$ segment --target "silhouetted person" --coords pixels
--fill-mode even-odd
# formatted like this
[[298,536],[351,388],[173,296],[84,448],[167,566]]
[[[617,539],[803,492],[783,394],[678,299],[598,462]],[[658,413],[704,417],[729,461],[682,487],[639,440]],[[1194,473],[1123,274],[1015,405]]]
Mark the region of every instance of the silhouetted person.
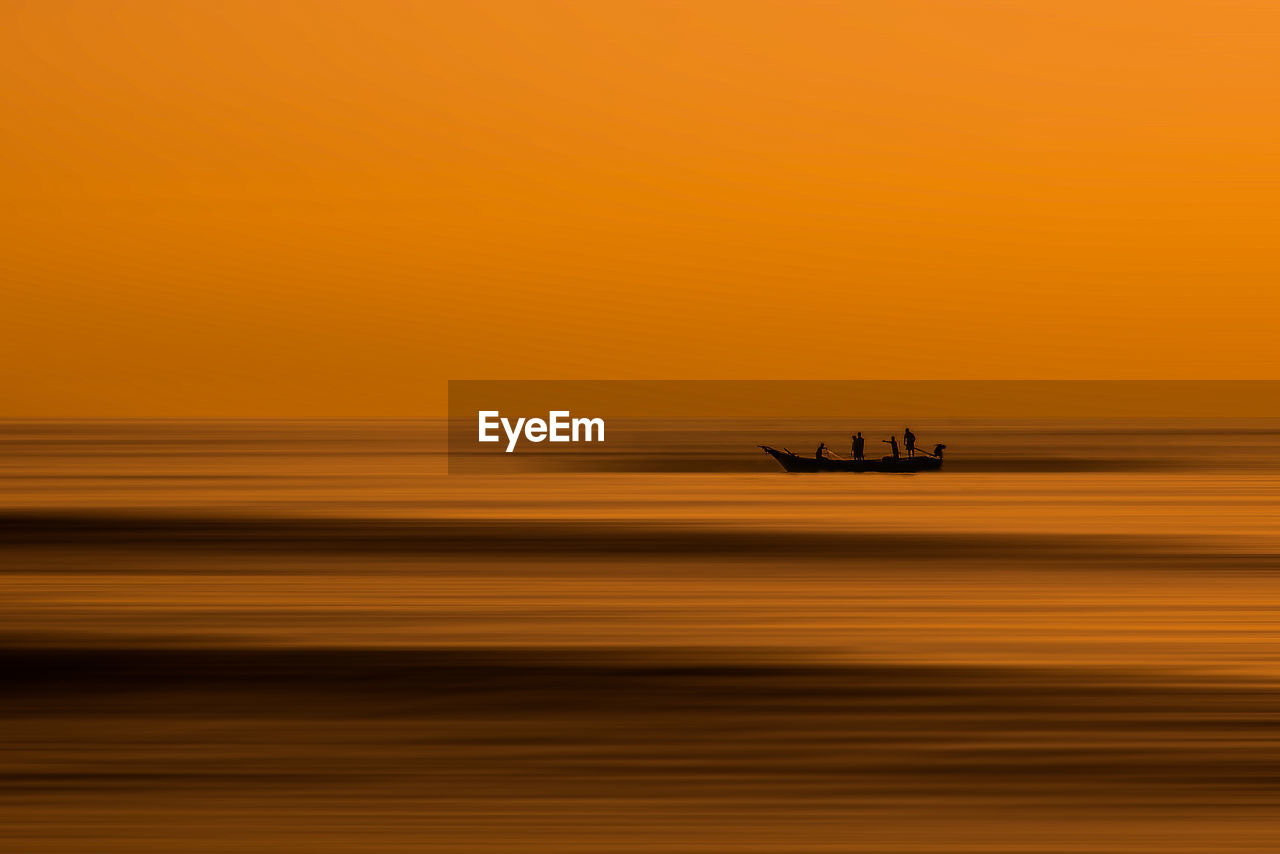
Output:
[[915,449],[915,436],[908,427],[904,431],[904,443],[908,458],[914,457]]
[[939,459],[943,458],[943,452],[946,447],[944,444],[936,444],[932,455]]
[[859,461],[864,460],[864,442],[866,442],[859,431],[857,434],[852,437],[852,453],[853,459]]
[[896,461],[900,459],[899,453],[899,449],[896,437],[891,435],[889,439],[883,441],[891,444],[891,454],[894,460]]
[[815,459],[824,459],[825,441],[819,445],[815,454]]

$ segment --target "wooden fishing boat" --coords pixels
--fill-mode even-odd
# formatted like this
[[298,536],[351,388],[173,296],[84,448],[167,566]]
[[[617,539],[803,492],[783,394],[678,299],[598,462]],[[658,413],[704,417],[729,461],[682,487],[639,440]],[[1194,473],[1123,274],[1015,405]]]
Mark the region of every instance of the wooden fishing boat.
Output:
[[943,459],[917,451],[916,456],[895,458],[891,456],[867,460],[853,460],[828,457],[800,456],[786,450],[778,450],[768,446],[761,445],[762,450],[777,460],[787,472],[803,473],[820,472],[856,472],[910,473],[941,470]]

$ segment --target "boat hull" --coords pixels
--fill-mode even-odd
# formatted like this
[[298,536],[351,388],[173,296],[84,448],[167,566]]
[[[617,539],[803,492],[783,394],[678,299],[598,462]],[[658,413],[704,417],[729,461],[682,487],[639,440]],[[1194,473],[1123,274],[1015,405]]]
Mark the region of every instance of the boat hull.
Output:
[[941,470],[942,459],[920,455],[911,458],[903,457],[896,460],[892,457],[869,460],[848,460],[799,456],[786,451],[782,451],[766,446],[761,446],[764,451],[775,458],[786,471],[796,473],[837,472],[868,473],[872,472],[889,473],[910,473]]

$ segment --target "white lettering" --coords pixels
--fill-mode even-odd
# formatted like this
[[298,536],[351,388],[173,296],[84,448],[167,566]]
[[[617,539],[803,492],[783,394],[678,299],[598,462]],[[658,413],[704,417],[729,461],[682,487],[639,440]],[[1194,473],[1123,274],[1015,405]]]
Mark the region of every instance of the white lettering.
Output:
[[571,418],[569,410],[553,410],[548,413],[548,419],[520,417],[514,420],[503,418],[498,410],[478,411],[478,441],[485,443],[499,442],[502,438],[496,433],[499,426],[507,439],[505,453],[513,453],[522,437],[527,441],[537,443],[549,440],[556,443],[571,442],[603,442],[605,425],[604,418]]
[[526,422],[524,418],[517,419],[513,429],[508,419],[502,417],[501,422],[509,440],[509,443],[506,449],[507,453],[512,453],[518,441],[522,425]]
[[495,429],[500,425],[496,419],[499,414],[499,411],[481,411],[478,413],[479,419],[479,442],[498,442],[500,438],[496,435],[490,435],[490,431]]
[[567,431],[570,425],[569,419],[570,411],[551,411],[549,422],[550,429],[549,440],[552,442],[570,442],[570,437]]
[[[579,418],[572,420],[572,441],[576,442],[583,441],[590,442],[595,441],[604,442],[604,420],[600,418]],[[579,427],[584,429],[584,438],[579,438]],[[596,433],[596,438],[592,438],[592,430],[594,426]]]

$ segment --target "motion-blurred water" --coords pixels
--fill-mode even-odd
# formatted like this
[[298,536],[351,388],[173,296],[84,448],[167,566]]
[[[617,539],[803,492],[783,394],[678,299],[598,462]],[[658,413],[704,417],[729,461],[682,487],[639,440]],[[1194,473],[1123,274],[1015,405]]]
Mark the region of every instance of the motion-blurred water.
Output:
[[[617,449],[617,472],[448,474],[442,421],[333,421],[11,421],[0,424],[3,678],[0,837],[19,852],[820,851],[1276,851],[1280,609],[1280,423],[1256,421],[958,422],[911,424],[923,444],[948,443],[947,469],[930,475],[785,475],[754,444],[842,447],[850,428],[876,438],[903,425],[652,423],[650,445]],[[633,473],[654,453],[721,462],[678,473]]]

